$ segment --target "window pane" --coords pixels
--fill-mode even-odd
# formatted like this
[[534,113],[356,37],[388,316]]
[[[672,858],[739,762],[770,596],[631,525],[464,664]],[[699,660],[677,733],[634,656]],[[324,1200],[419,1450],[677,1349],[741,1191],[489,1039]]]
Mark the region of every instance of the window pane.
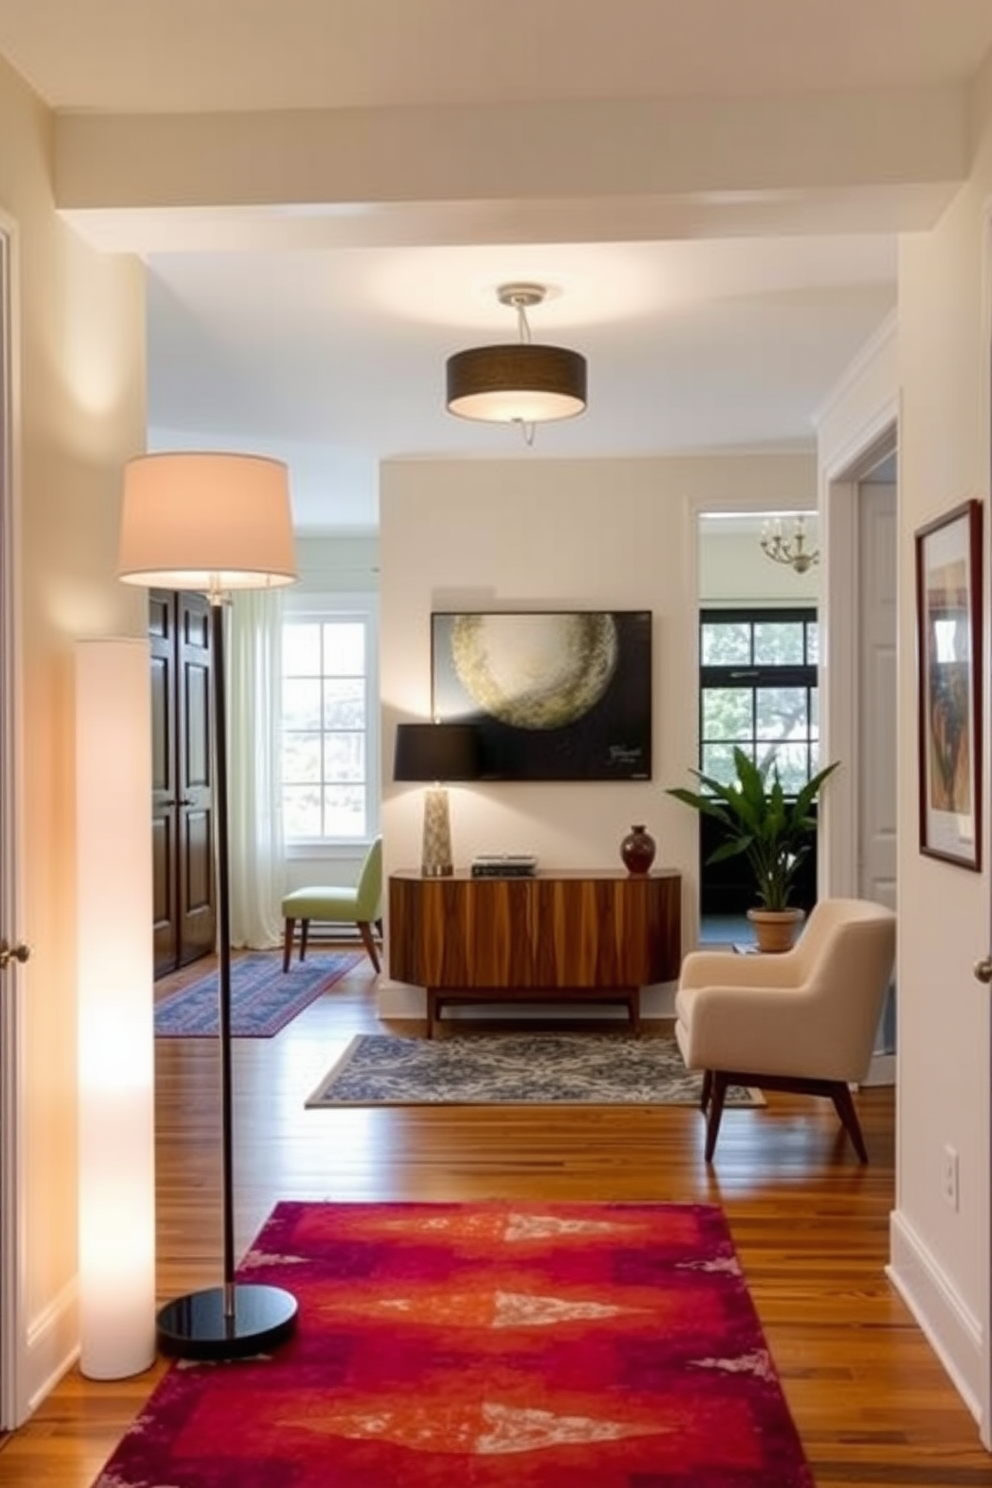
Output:
[[809,701],[810,717],[809,728],[810,738],[819,739],[819,698],[817,686],[809,689]]
[[285,830],[288,840],[365,839],[372,828],[370,795],[374,796],[374,782],[369,781],[369,763],[375,740],[369,737],[376,720],[370,706],[368,665],[374,662],[372,617],[353,611],[335,613],[331,603],[313,619],[286,616],[283,626],[282,731],[281,763]]
[[283,655],[283,672],[285,677],[298,676],[315,676],[320,674],[320,626],[316,623],[293,622],[285,624],[282,631]]
[[[730,784],[737,778],[734,763],[733,746],[729,744],[704,744],[702,750],[702,772],[724,784]],[[750,757],[752,749],[748,747],[744,750]]]
[[362,677],[365,672],[365,626],[362,622],[335,621],[326,623],[324,627],[324,640],[325,650],[323,668],[325,675],[353,676]]
[[298,785],[314,782],[319,783],[321,779],[321,737],[319,733],[301,733],[285,733],[282,754],[282,778],[285,785]]
[[703,715],[703,741],[749,740],[754,737],[754,726],[752,706],[753,692],[752,688],[705,688],[702,695]]
[[333,678],[324,682],[323,690],[324,702],[324,728],[329,729],[365,729],[365,687],[364,678]]
[[815,666],[819,664],[819,636],[818,625],[816,621],[809,621],[806,626],[807,636],[807,664]]
[[807,728],[807,689],[803,687],[788,688],[758,688],[755,693],[756,705],[756,737],[764,740],[806,736]]
[[751,625],[747,622],[705,622],[701,628],[701,660],[704,665],[750,664],[751,659]]
[[774,756],[783,790],[787,795],[794,796],[802,789],[808,778],[808,746],[804,743],[787,743],[776,746]]
[[773,622],[763,621],[754,625],[754,661],[756,665],[802,665],[804,661],[804,621]]
[[365,735],[353,733],[329,733],[324,735],[324,772],[326,780],[348,782],[365,780]]
[[324,835],[330,837],[363,838],[366,834],[365,792],[363,788],[336,786],[324,790]]
[[283,793],[284,827],[287,837],[313,839],[321,838],[322,833],[321,808],[321,794],[319,786],[284,786]]
[[283,727],[289,729],[319,729],[321,721],[321,684],[319,680],[301,680],[283,679]]

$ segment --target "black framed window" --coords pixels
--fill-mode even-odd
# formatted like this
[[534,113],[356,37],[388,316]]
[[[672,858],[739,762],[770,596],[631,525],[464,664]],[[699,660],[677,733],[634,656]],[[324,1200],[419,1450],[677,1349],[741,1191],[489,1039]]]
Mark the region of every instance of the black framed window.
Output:
[[759,766],[773,756],[786,794],[795,794],[819,768],[818,639],[816,608],[771,609],[753,607],[736,609],[703,609],[700,614],[700,770],[728,784],[734,779],[733,752],[735,746],[744,750]]

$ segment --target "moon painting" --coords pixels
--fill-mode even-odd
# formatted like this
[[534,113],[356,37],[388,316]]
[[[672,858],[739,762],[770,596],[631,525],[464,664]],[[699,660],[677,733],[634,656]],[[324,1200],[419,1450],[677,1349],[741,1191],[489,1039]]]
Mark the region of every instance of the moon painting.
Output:
[[432,617],[433,716],[440,721],[470,722],[479,729],[485,779],[560,780],[650,779],[651,767],[651,613],[644,611],[510,611],[496,612],[435,613]]

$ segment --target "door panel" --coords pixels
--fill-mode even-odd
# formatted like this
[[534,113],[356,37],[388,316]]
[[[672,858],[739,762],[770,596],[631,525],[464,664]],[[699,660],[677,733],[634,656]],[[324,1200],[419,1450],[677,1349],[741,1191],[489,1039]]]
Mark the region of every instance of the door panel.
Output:
[[860,754],[859,847],[861,893],[895,909],[897,825],[896,760],[896,679],[896,486],[865,483],[859,493],[860,647],[859,750]]
[[179,933],[177,919],[177,837],[178,831],[175,685],[175,607],[173,595],[152,590],[149,603],[149,631],[151,650],[153,916],[154,954],[154,972],[156,977],[175,969],[178,964]]
[[[895,910],[897,867],[897,801],[896,778],[897,740],[897,486],[873,481],[860,484],[858,498],[859,587],[858,592],[859,640],[858,835],[859,893]],[[890,1083],[895,1078],[894,1055],[896,1044],[896,990],[894,984],[887,994],[875,1042],[875,1053],[867,1084]]]
[[213,861],[212,743],[210,697],[210,607],[204,595],[151,591],[149,621],[152,649],[153,800],[152,813],[155,973],[157,978],[214,951],[216,931]]
[[184,965],[214,950],[216,915],[213,884],[213,801],[210,690],[210,622],[208,601],[200,594],[181,594],[176,597],[179,623],[180,713],[178,722],[179,796],[179,841],[178,864],[179,917],[178,965]]

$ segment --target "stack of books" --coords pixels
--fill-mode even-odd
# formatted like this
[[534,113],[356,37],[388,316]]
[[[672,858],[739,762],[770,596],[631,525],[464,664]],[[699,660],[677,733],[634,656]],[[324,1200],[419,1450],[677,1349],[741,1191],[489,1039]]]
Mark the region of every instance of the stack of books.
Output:
[[537,860],[535,856],[524,854],[493,854],[491,855],[480,855],[473,859],[471,866],[471,877],[495,877],[499,878],[530,877],[534,875],[537,869]]

